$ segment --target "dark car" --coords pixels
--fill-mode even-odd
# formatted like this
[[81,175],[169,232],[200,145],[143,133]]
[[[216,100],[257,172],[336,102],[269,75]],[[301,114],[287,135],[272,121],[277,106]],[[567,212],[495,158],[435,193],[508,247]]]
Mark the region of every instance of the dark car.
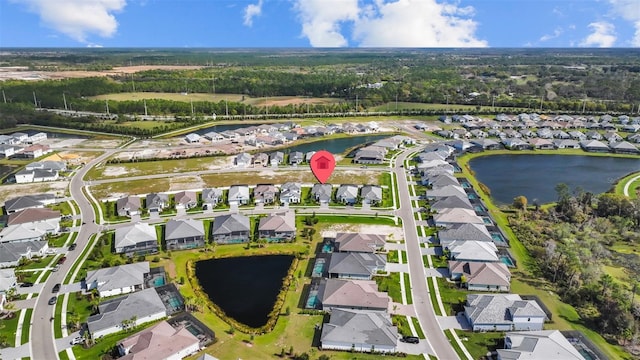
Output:
[[53,296],[55,297],[50,298],[50,300],[48,302],[49,305],[53,305],[56,304],[57,300],[57,297]]
[[33,283],[31,282],[23,282],[25,283],[21,283],[20,286],[21,287],[32,287],[33,285]]
[[406,343],[417,344],[419,343],[419,338],[414,336],[404,336],[399,340]]
[[62,257],[58,260],[58,264],[64,264],[65,260],[66,262],[66,257],[64,256]]
[[74,249],[78,246],[76,245],[78,244],[74,243],[70,245],[68,249],[70,251],[76,250]]
[[61,284],[59,283],[57,284],[55,284],[52,290],[53,294],[54,293],[60,292],[59,291],[61,287]]

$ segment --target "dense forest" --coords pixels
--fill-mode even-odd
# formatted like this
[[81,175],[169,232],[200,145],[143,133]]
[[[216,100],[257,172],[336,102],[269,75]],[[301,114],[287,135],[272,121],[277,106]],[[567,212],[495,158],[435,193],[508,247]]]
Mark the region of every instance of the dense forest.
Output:
[[[5,81],[1,86],[7,102],[33,103],[35,93],[40,107],[63,108],[62,92],[75,110],[102,111],[105,103],[87,99],[94,95],[140,91],[144,92],[241,94],[252,97],[279,96],[322,97],[336,99],[335,103],[318,105],[309,110],[316,113],[354,111],[354,102],[358,98],[358,112],[374,106],[395,101],[418,103],[451,104],[526,108],[547,111],[584,112],[615,112],[634,113],[640,111],[640,53],[632,49],[526,50],[494,49],[446,50],[308,50],[232,51],[124,50],[110,49],[56,51],[36,50],[9,51],[0,58],[0,66],[25,66],[34,70],[102,70],[124,65],[199,65],[200,69],[178,70],[151,70],[130,74],[113,75],[108,78],[93,78],[40,81]],[[147,109],[154,114],[190,114],[191,106],[177,101],[158,100]],[[115,113],[141,113],[144,106],[140,100],[109,104]],[[259,110],[239,102],[227,104],[232,114],[256,114]],[[196,112],[202,114],[221,113],[220,104],[203,104],[196,105]],[[308,109],[291,106],[269,109],[271,113],[301,113]]]
[[[510,224],[518,238],[527,247],[533,262],[528,264],[535,274],[546,279],[554,285],[556,291],[564,301],[574,306],[585,324],[601,333],[609,341],[628,346],[637,346],[640,340],[640,304],[635,296],[640,284],[640,254],[625,249],[635,249],[640,241],[640,199],[632,200],[622,195],[606,193],[599,196],[577,189],[572,192],[567,185],[561,184],[556,187],[559,199],[554,207],[547,209],[538,208],[519,211],[510,218]],[[622,275],[615,277],[605,271],[606,267],[624,270]]]

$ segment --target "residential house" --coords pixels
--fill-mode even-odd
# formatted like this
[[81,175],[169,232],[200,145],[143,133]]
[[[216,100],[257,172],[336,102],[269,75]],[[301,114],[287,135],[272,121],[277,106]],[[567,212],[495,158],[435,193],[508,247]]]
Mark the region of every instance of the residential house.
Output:
[[130,217],[136,215],[140,213],[141,204],[140,197],[130,195],[116,200],[116,211],[118,216],[126,216]]
[[148,193],[145,198],[145,206],[149,212],[162,212],[164,209],[169,207],[169,198],[168,194],[160,193]]
[[384,235],[376,234],[354,233],[337,233],[334,241],[335,247],[337,252],[359,252],[374,253],[384,248],[386,242],[386,238]]
[[483,224],[460,223],[458,224],[454,224],[447,228],[438,231],[438,238],[443,248],[448,248],[454,241],[458,244],[468,241],[475,241],[493,243],[493,239],[491,235]]
[[294,203],[296,204],[301,202],[302,190],[302,185],[299,183],[291,182],[287,182],[282,185],[280,189],[280,196],[279,196],[281,204],[289,204]]
[[9,158],[13,157],[15,153],[19,151],[20,149],[18,146],[9,144],[0,144],[0,158]]
[[199,143],[200,141],[200,135],[195,133],[190,133],[185,136],[185,141],[190,144],[195,143]]
[[545,139],[550,139],[554,137],[553,134],[552,130],[549,128],[541,128],[537,130],[536,135],[538,138]]
[[391,300],[386,292],[380,292],[376,282],[372,280],[354,280],[332,279],[321,279],[317,295],[322,307],[323,311],[330,312],[335,309],[373,310],[382,311],[386,311]]
[[435,189],[427,190],[425,194],[426,198],[431,201],[452,196],[456,196],[465,199],[469,199],[465,191],[461,186],[453,185],[449,185]]
[[252,164],[254,167],[263,166],[267,166],[269,163],[269,156],[265,153],[258,153],[253,156],[252,160]]
[[278,151],[271,153],[269,156],[269,163],[273,166],[278,166],[284,162],[284,153],[280,151]]
[[578,149],[580,148],[580,144],[575,140],[569,139],[554,139],[553,142],[555,147],[559,149]]
[[25,166],[25,170],[47,170],[53,172],[61,172],[67,170],[67,164],[63,161],[57,161],[45,160],[31,163]]
[[455,196],[440,198],[436,201],[430,204],[430,209],[437,212],[445,209],[452,208],[461,208],[465,209],[474,210],[474,206],[470,202],[468,198],[463,198]]
[[477,147],[486,150],[493,150],[500,149],[501,147],[500,143],[492,139],[488,139],[483,138],[479,139],[474,139],[469,142],[475,147]]
[[174,201],[176,209],[183,209],[188,210],[196,207],[198,203],[197,193],[193,191],[180,191],[174,195]]
[[240,153],[235,157],[234,161],[234,165],[237,167],[244,168],[248,167],[251,163],[252,158],[250,154],[246,153]]
[[36,145],[32,145],[23,149],[19,153],[15,154],[15,157],[30,159],[38,158],[46,154],[52,152],[48,145],[42,145],[38,144]]
[[437,213],[433,215],[433,219],[435,226],[440,227],[447,227],[456,224],[466,223],[483,225],[484,223],[483,219],[476,215],[475,211],[467,209],[461,208],[451,208],[449,209],[443,209]]
[[637,154],[640,153],[640,150],[634,145],[626,141],[622,141],[615,143],[611,143],[609,146],[612,152],[617,153],[633,154]]
[[254,188],[253,193],[254,200],[255,204],[271,204],[275,203],[277,197],[279,192],[278,188],[273,185],[269,184],[259,184]]
[[136,255],[140,255],[158,252],[158,242],[155,227],[146,223],[134,223],[134,224],[115,229],[114,245],[116,253],[123,253],[130,256]]
[[360,191],[360,196],[363,204],[378,205],[382,202],[383,198],[382,195],[382,191],[383,191],[381,186],[373,185],[364,185]]
[[36,241],[43,240],[45,237],[50,224],[44,223],[24,223],[10,226],[3,228],[0,232],[0,242],[15,242]]
[[609,131],[603,134],[603,139],[610,143],[615,143],[623,140],[623,138],[618,134],[614,131]]
[[216,142],[221,141],[225,139],[224,135],[221,134],[216,132],[210,131],[212,132],[208,132],[203,135],[204,138],[212,142]]
[[445,160],[448,156],[448,154],[443,152],[422,152],[418,154],[417,154],[414,159],[419,163],[432,161],[433,160]]
[[397,327],[393,326],[390,315],[383,311],[358,310],[336,309],[331,313],[329,322],[323,324],[320,339],[320,348],[326,350],[337,350],[363,352],[392,353],[397,352],[397,342],[399,337]]
[[622,127],[622,131],[627,132],[634,133],[638,133],[636,132],[640,131],[640,124],[630,124]]
[[582,141],[587,139],[587,137],[583,132],[579,131],[570,131],[569,134],[572,140]]
[[59,175],[58,171],[56,171],[45,169],[35,169],[29,170],[25,169],[15,173],[14,175],[16,183],[25,183],[42,182],[55,181],[59,179]]
[[560,331],[556,330],[542,330],[538,331],[507,332],[505,336],[505,349],[497,349],[497,360],[515,360],[519,359],[536,360],[586,360],[584,356],[568,341]]
[[289,154],[289,165],[296,165],[301,164],[304,160],[304,155],[303,153],[298,151],[294,151]]
[[14,269],[0,269],[0,293],[5,293],[11,289],[16,287],[17,283],[17,279],[16,278]]
[[585,151],[592,152],[607,152],[610,150],[608,146],[600,141],[596,140],[585,140],[580,142],[580,144],[581,148]]
[[260,218],[258,229],[259,234],[259,238],[268,240],[269,241],[289,241],[295,239],[296,233],[295,214],[291,210],[283,213],[276,213]]
[[222,203],[223,199],[223,190],[218,188],[204,188],[202,192],[202,203],[204,209],[212,209],[218,206],[218,204]]
[[592,140],[602,140],[603,138],[602,134],[594,130],[590,131],[589,131],[585,134],[587,139]]
[[331,184],[320,184],[316,183],[318,184],[314,184],[311,190],[311,193],[315,200],[321,204],[328,204],[331,202],[333,189]]
[[448,264],[449,273],[452,280],[461,280],[468,290],[477,291],[487,291],[510,292],[510,287],[511,273],[505,264],[501,262],[480,262],[458,261],[449,261]]
[[387,153],[387,149],[385,148],[374,146],[366,146],[356,151],[353,162],[359,164],[382,164],[384,161]]
[[20,132],[16,132],[16,133],[11,134],[11,137],[16,140],[15,141],[19,143],[23,143],[27,141],[29,137],[29,135],[25,133]]
[[533,138],[528,141],[528,142],[534,149],[543,150],[550,150],[555,149],[554,143],[550,140],[545,138]]
[[358,188],[356,185],[348,184],[343,184],[338,187],[336,194],[336,201],[345,204],[350,205],[355,205],[358,201]]
[[86,289],[87,293],[95,289],[100,297],[107,297],[134,292],[144,288],[144,280],[145,274],[148,274],[150,270],[149,262],[140,262],[136,263],[128,264],[88,271],[85,279]]
[[546,315],[535,300],[524,300],[517,294],[468,294],[465,309],[465,316],[474,331],[501,331],[524,330],[531,331],[542,330]]
[[249,218],[241,214],[231,214],[222,216],[216,217],[211,227],[212,240],[219,244],[248,242],[250,229]]
[[23,258],[30,259],[33,257],[40,257],[45,256],[48,249],[48,241],[22,241],[20,242],[0,242],[0,268],[13,267],[18,266],[19,262]]
[[640,134],[632,134],[628,136],[627,136],[626,140],[633,143],[640,143]]
[[457,186],[461,186],[457,178],[451,174],[447,173],[441,174],[431,174],[427,173],[422,179],[422,183],[427,186],[431,186],[433,188],[438,188],[450,185]]
[[17,143],[16,138],[15,140],[12,136],[1,134],[0,135],[0,144],[12,145]]
[[250,191],[248,185],[233,185],[229,187],[228,196],[228,204],[232,206],[236,206],[247,205],[250,200]]
[[163,359],[174,360],[182,359],[200,350],[200,340],[194,335],[193,335],[186,326],[172,327],[167,321],[163,321],[147,329],[141,331],[122,340],[117,346],[120,360]]
[[26,141],[27,144],[34,144],[43,141],[47,139],[47,134],[43,132],[39,132],[32,135],[30,135]]
[[351,279],[364,280],[370,280],[378,271],[382,271],[385,269],[386,261],[386,257],[378,254],[369,253],[353,252],[346,253],[344,252],[333,252],[331,256],[328,269],[329,277],[332,278]]
[[464,152],[472,149],[475,146],[471,142],[463,140],[455,140],[453,141],[447,142],[447,145],[451,146],[451,147],[460,152]]
[[530,144],[518,138],[506,138],[501,141],[501,142],[505,147],[506,148],[512,150],[526,150],[531,148]]
[[87,328],[93,339],[97,339],[107,335],[131,328],[150,322],[161,319],[167,316],[165,305],[154,288],[150,288],[131,293],[101,302],[98,307],[100,313],[90,316],[87,321]]
[[202,221],[191,219],[170,219],[165,226],[165,234],[166,250],[172,250],[191,249],[204,246],[205,242],[205,233]]
[[560,130],[556,130],[552,132],[553,138],[558,139],[570,139],[571,137],[567,132]]
[[498,262],[499,260],[497,253],[498,251],[496,245],[492,242],[472,240],[457,240],[452,242],[444,249],[449,251],[449,256],[450,260],[482,262]]
[[22,196],[17,197],[6,200],[4,204],[5,213],[8,214],[25,209],[30,208],[41,208],[47,205],[51,204],[55,202],[55,195],[51,194],[44,193],[42,194],[38,194]]
[[310,151],[306,153],[305,154],[305,162],[310,163],[311,159],[316,152],[317,151]]

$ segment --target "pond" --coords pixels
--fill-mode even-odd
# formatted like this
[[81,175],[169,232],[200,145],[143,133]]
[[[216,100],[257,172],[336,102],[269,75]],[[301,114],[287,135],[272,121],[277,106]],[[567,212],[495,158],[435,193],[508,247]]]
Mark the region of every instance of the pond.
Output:
[[478,181],[489,187],[493,200],[498,204],[511,204],[516,196],[524,195],[531,204],[535,201],[541,204],[557,201],[555,186],[560,183],[566,183],[572,190],[578,186],[585,190],[598,194],[610,190],[617,180],[633,172],[640,170],[640,158],[626,158],[578,155],[495,155],[483,156],[473,159],[469,163]]
[[241,257],[205,260],[196,262],[196,276],[200,284],[211,300],[230,317],[241,323],[254,328],[259,328],[267,323],[269,314],[272,310],[282,286],[283,281],[295,257],[288,255],[270,255],[266,256]]
[[378,135],[354,136],[340,138],[326,139],[292,146],[284,149],[290,152],[298,151],[304,153],[311,151],[327,150],[333,154],[342,154],[348,149],[357,146],[377,141],[382,139],[391,137],[393,135],[385,134]]

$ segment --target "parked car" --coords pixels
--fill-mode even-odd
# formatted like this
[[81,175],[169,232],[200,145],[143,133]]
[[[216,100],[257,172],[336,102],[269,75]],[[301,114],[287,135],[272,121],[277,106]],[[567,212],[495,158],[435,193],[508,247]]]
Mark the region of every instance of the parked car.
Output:
[[53,305],[56,304],[57,300],[57,297],[55,296],[51,298],[50,299],[48,302],[49,305]]
[[83,337],[78,336],[78,337],[73,338],[70,342],[71,345],[75,345],[83,343],[84,341]]
[[68,249],[70,251],[76,250],[74,249],[78,246],[76,245],[78,244],[74,243],[70,245]]
[[55,284],[52,290],[52,293],[55,293],[59,292],[60,288],[61,288],[61,284],[59,283],[57,284]]
[[31,282],[23,282],[25,283],[21,283],[20,286],[21,287],[32,287],[34,284]]
[[418,344],[420,340],[419,339],[418,337],[412,336],[404,336],[399,340],[402,342],[414,344]]
[[67,257],[63,256],[58,260],[58,264],[64,264],[65,260],[66,262],[66,258]]
[[52,270],[52,272],[57,272],[59,269],[60,265],[58,264],[54,266]]

